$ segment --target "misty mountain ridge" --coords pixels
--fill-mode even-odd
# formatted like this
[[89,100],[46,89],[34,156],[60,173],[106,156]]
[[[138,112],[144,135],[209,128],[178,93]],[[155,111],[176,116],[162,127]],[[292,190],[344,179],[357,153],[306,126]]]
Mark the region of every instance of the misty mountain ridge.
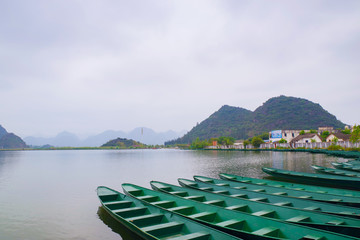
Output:
[[12,133],[8,133],[7,130],[0,125],[0,149],[13,149],[26,148],[27,146],[25,142],[18,136]]
[[291,97],[283,96],[269,98],[263,105],[252,111],[243,108],[224,105],[217,111],[203,121],[182,137],[165,143],[167,145],[182,143],[190,143],[198,137],[202,140],[205,139],[216,138],[222,136],[229,136],[238,139],[246,139],[270,131],[279,129],[308,130],[326,126],[332,127],[335,129],[339,128],[343,129],[346,125],[340,121],[333,115],[321,107],[321,105],[302,98]]
[[84,139],[79,138],[76,134],[65,131],[58,134],[54,137],[32,137],[34,136],[25,137],[24,140],[27,144],[33,146],[37,146],[50,145],[56,147],[98,147],[113,139],[118,138],[126,138],[135,140],[148,145],[163,145],[167,141],[172,140],[184,135],[186,131],[176,132],[171,130],[164,132],[159,133],[149,128],[143,127],[138,127],[129,132],[110,130],[105,131],[99,134],[90,136]]

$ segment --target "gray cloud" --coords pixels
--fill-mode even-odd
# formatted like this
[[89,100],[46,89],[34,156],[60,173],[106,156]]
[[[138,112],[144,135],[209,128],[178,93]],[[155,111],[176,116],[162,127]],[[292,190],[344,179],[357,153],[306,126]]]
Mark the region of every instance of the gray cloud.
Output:
[[21,135],[53,135],[63,130],[81,133],[96,133],[107,129],[128,130],[140,126],[146,126],[159,131],[171,129],[177,130],[190,129],[198,122],[206,118],[224,104],[239,106],[253,110],[269,98],[281,94],[305,98],[318,103],[341,120],[350,124],[359,123],[360,114],[354,110],[360,101],[359,89],[360,31],[360,2],[356,1],[255,1],[79,1],[19,1],[0,2],[0,99],[2,103],[1,124],[8,129]]

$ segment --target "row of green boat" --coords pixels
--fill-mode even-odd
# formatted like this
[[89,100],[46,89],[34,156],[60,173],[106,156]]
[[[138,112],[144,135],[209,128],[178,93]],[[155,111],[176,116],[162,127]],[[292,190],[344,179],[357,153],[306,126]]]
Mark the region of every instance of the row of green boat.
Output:
[[329,168],[315,165],[311,167],[318,173],[309,173],[289,171],[280,169],[270,168],[263,168],[264,172],[275,177],[298,182],[302,182],[307,184],[320,185],[335,187],[340,187],[349,188],[353,189],[360,190],[360,160],[351,160],[353,161],[343,162],[344,163],[337,162],[331,163],[334,168]]
[[[358,151],[349,151],[337,150],[317,149],[305,149],[297,148],[295,149],[250,149],[252,150],[246,149],[224,149],[224,151],[250,151],[255,152],[253,151],[264,152],[268,151],[275,152],[303,152],[315,154],[325,154],[329,156],[345,158],[349,158],[360,160],[360,152]],[[221,151],[221,149],[217,149],[217,151]],[[211,150],[213,149],[208,149]]]
[[[151,182],[151,189],[127,183],[122,185],[125,195],[115,190],[105,187],[98,187],[97,192],[103,208],[113,217],[126,227],[144,239],[169,239],[180,240],[191,239],[195,240],[210,239],[317,239],[321,240],[340,239],[360,239],[360,191],[293,183],[251,178],[228,174],[219,174],[221,180],[202,176],[194,176],[194,180],[178,179],[180,186],[156,181]],[[270,172],[275,176],[286,170],[263,168],[264,172]],[[290,176],[298,176],[297,172],[285,171]],[[328,174],[314,174],[319,175],[334,177]],[[306,179],[306,173],[301,173],[304,179]],[[341,176],[333,176],[343,178],[352,178]]]

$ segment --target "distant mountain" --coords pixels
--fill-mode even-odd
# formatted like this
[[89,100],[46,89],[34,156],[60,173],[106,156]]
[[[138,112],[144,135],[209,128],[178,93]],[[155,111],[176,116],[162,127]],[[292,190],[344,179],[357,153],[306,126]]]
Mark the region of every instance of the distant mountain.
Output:
[[208,118],[196,126],[190,131],[182,137],[175,140],[166,142],[166,144],[186,143],[190,143],[198,137],[201,139],[209,139],[214,137],[229,136],[239,139],[246,139],[265,132],[278,129],[316,129],[322,126],[330,126],[336,128],[344,128],[345,124],[335,118],[336,117],[325,110],[319,105],[308,100],[299,98],[282,96],[271,98],[253,112],[242,108],[228,106],[226,105],[222,107]]
[[33,146],[37,146],[50,145],[58,147],[77,147],[81,146],[80,142],[82,142],[80,140],[75,134],[64,131],[52,138],[34,137],[25,137],[24,139],[27,144]]
[[5,128],[3,128],[0,124],[0,149],[13,149],[26,148],[27,146],[25,142],[19,137],[16,135],[12,133],[8,133]]
[[33,137],[25,137],[24,139],[27,144],[33,146],[42,146],[48,144],[57,147],[98,147],[110,140],[118,138],[122,138],[133,139],[148,145],[163,145],[165,141],[172,140],[184,135],[186,132],[178,132],[170,131],[158,133],[149,128],[141,128],[139,127],[127,133],[122,131],[109,130],[99,134],[91,136],[87,138],[82,140],[72,133],[66,132],[59,133],[57,136],[51,138]]
[[8,133],[5,128],[3,128],[0,124],[0,138],[7,134],[8,134]]
[[118,137],[122,137],[127,135],[127,133],[120,131],[119,131],[110,130],[106,131],[97,135],[91,136],[82,141],[81,144],[83,146],[93,147],[97,147],[112,139],[114,139]]
[[148,145],[163,145],[165,141],[167,141],[178,138],[178,137],[183,136],[184,132],[176,133],[178,132],[171,131],[171,130],[166,132],[158,133],[149,128],[142,127],[144,128],[138,127],[140,128],[136,128],[127,134],[126,137],[127,138],[136,140]]

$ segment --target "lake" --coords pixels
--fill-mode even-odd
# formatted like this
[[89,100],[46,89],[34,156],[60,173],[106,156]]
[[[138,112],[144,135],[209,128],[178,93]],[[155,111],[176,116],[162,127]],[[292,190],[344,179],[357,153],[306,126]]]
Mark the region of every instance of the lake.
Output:
[[161,181],[177,185],[177,178],[185,178],[192,179],[193,175],[200,175],[217,178],[218,173],[227,173],[259,178],[267,176],[261,171],[262,167],[273,167],[306,172],[312,172],[310,166],[314,164],[330,167],[332,162],[346,160],[321,154],[285,152],[252,152],[230,151],[193,151],[165,149],[163,150],[67,150],[35,151],[0,151],[0,238],[6,240],[99,240],[137,239],[133,234],[119,226],[100,206],[96,193],[96,188],[101,185],[122,191],[121,183],[131,183],[150,188],[149,181],[154,180]]

